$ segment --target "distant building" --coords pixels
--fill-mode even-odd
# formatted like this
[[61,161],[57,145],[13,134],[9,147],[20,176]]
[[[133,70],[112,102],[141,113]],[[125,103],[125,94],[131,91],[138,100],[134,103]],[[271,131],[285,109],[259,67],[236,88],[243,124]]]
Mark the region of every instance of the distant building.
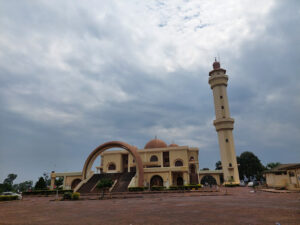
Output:
[[291,190],[300,189],[300,163],[295,163],[297,164],[283,164],[279,165],[272,169],[264,172],[266,180],[267,185],[268,187],[277,188],[285,188]]

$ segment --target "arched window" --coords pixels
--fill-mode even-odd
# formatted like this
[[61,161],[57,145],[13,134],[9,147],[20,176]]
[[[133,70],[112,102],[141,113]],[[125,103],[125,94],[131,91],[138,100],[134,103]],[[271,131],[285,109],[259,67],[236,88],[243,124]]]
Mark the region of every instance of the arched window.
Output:
[[158,157],[156,155],[152,155],[150,159],[150,162],[154,162],[158,161]]
[[108,170],[116,170],[116,165],[114,163],[110,163],[108,167]]
[[194,161],[194,157],[192,155],[189,160],[190,161]]
[[183,164],[182,160],[176,160],[175,163],[175,167],[179,167],[183,166]]

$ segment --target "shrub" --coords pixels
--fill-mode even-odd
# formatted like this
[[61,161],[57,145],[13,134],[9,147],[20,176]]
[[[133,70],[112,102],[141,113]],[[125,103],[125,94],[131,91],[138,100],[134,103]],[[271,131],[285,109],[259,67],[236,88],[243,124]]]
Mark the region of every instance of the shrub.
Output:
[[6,201],[17,200],[18,198],[18,196],[8,195],[0,195],[0,201]]
[[186,188],[183,186],[171,186],[170,185],[169,190],[183,190]]
[[194,189],[197,190],[202,188],[202,185],[200,184],[188,184],[190,185],[186,185],[184,186],[185,190],[190,190]]
[[145,187],[130,187],[129,186],[128,191],[133,192],[143,191],[147,188]]
[[71,200],[72,198],[72,193],[70,192],[65,192],[63,196],[63,199],[66,200]]
[[162,191],[166,189],[166,187],[164,186],[152,186],[151,189],[151,191]]
[[72,195],[72,200],[79,200],[80,196],[80,193],[76,192],[75,191]]
[[241,186],[239,184],[231,183],[225,183],[224,186],[227,187],[234,187]]
[[[24,195],[55,195],[57,191],[55,190],[32,190],[34,191],[29,191],[21,193]],[[59,195],[60,194],[63,194],[67,192],[73,192],[70,190],[58,190]]]

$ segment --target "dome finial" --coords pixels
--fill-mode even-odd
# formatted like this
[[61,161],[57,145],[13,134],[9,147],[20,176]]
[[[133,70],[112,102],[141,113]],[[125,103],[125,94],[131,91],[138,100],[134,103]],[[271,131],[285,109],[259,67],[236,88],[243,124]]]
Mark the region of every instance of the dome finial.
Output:
[[216,56],[215,58],[215,62],[213,64],[213,69],[215,70],[220,69],[220,62],[218,62]]

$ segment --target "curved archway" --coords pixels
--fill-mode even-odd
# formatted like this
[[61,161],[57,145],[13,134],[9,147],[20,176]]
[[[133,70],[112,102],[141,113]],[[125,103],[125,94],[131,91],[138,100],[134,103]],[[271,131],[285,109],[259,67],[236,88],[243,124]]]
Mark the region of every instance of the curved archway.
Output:
[[73,191],[76,187],[81,181],[81,179],[77,178],[78,179],[74,179],[71,184],[71,188]]
[[150,159],[150,162],[157,162],[158,161],[158,157],[156,155],[152,155]]
[[176,159],[174,165],[176,166],[174,167],[179,167],[183,166],[183,162],[182,159]]
[[125,150],[126,150],[132,154],[136,162],[137,173],[138,177],[138,186],[145,186],[143,185],[144,177],[144,173],[142,161],[140,156],[137,151],[137,148],[124,142],[116,141],[110,141],[112,142],[107,142],[99,146],[95,149],[90,154],[86,160],[83,168],[82,175],[84,180],[86,179],[96,158],[103,152],[111,148],[121,148]]
[[201,180],[201,184],[204,185],[206,184],[211,185],[217,185],[216,179],[212,176],[210,175],[205,175]]
[[116,167],[115,163],[112,162],[108,164],[108,170],[116,170]]
[[154,175],[150,180],[150,187],[155,186],[163,186],[163,181],[162,177],[158,175]]

